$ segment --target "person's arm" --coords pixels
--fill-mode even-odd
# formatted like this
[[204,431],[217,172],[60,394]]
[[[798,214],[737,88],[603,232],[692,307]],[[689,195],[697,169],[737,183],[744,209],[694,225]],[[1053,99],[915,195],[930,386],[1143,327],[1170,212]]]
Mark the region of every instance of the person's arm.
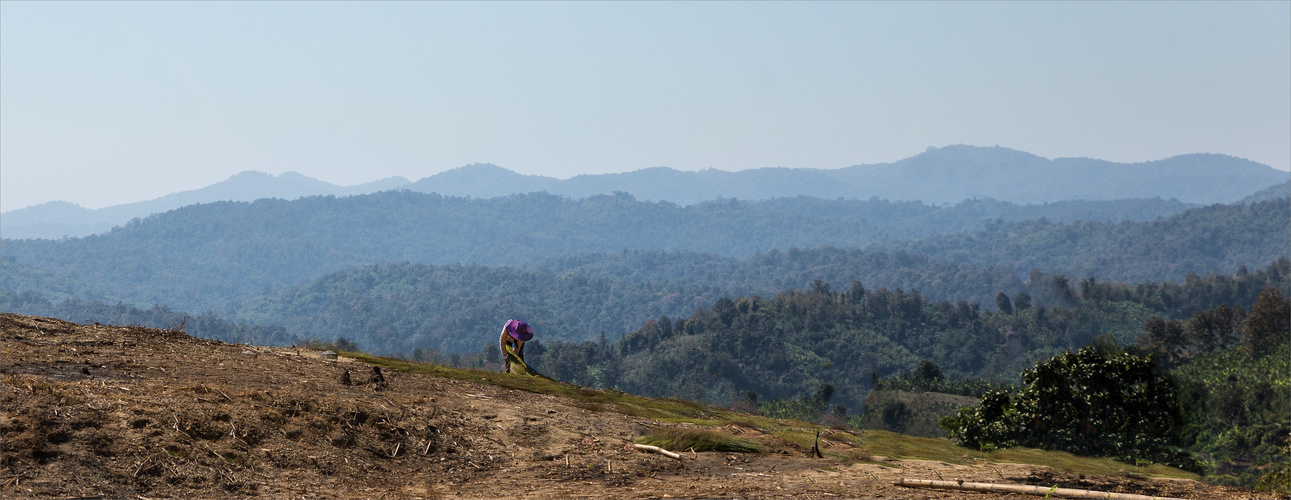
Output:
[[521,359],[524,360],[523,352],[526,341],[520,340],[516,340],[517,347],[515,351],[517,356]]
[[502,330],[499,340],[499,354],[503,357],[503,361],[506,361],[506,347],[505,349],[507,335],[508,336],[505,326]]

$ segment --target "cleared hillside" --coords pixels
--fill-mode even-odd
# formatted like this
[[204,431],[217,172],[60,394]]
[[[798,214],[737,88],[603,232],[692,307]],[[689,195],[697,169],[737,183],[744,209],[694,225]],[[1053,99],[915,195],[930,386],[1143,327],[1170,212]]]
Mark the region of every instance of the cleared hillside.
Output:
[[[243,346],[200,340],[173,331],[87,325],[7,314],[0,316],[3,413],[0,492],[7,498],[101,497],[281,498],[285,497],[376,498],[582,497],[615,498],[703,497],[708,498],[932,497],[989,498],[997,495],[966,492],[941,493],[892,486],[901,477],[1069,487],[1184,498],[1273,498],[1246,490],[1207,485],[1180,471],[1162,467],[1140,468],[1114,462],[1029,450],[983,453],[948,446],[945,440],[904,437],[888,433],[822,429],[797,422],[783,422],[670,400],[653,400],[510,375],[453,370],[365,357],[324,360],[317,351]],[[632,450],[634,440],[667,429],[705,430],[718,441],[752,443],[762,452],[690,452],[680,461]],[[385,385],[366,383],[371,368],[364,360],[384,365]],[[818,429],[823,459],[808,455]],[[347,369],[355,383],[345,386],[339,379]]]

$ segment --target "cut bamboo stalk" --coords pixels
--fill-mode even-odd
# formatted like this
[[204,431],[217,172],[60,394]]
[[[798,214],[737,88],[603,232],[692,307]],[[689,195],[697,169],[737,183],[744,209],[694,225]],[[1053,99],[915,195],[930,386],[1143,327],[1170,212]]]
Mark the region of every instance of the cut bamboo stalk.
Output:
[[670,458],[681,460],[683,456],[656,446],[637,444],[633,444],[634,448],[639,450],[652,452],[661,454]]
[[989,483],[977,483],[958,481],[941,481],[902,478],[892,484],[896,486],[930,488],[995,493],[1017,493],[1051,497],[1086,499],[1125,500],[1182,500],[1166,497],[1076,489],[1036,486]]

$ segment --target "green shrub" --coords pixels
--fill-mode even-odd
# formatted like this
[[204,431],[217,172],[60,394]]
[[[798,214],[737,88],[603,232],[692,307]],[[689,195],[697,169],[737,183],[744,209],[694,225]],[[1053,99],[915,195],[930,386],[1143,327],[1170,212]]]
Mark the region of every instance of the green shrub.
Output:
[[944,418],[940,423],[958,444],[983,450],[1021,446],[1066,451],[1082,455],[1104,456],[1135,464],[1160,463],[1196,471],[1202,470],[1201,464],[1175,447],[1183,421],[1173,380],[1155,372],[1152,359],[1131,354],[1109,345],[1095,345],[1073,352],[1067,351],[1040,362],[1023,373],[1024,388],[1017,391],[992,391],[983,395],[980,406],[962,408],[957,415]]

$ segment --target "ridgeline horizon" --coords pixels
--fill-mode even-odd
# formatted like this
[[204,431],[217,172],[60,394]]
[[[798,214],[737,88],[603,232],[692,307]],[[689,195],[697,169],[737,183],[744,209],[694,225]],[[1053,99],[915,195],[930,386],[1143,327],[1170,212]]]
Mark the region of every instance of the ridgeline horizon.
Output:
[[1291,184],[1291,175],[1269,166],[1232,156],[1207,153],[1184,154],[1142,163],[1121,163],[1085,158],[1046,158],[1009,148],[956,145],[930,148],[912,157],[888,163],[854,165],[835,169],[764,167],[731,172],[714,169],[679,171],[663,165],[619,173],[577,175],[566,179],[518,173],[490,163],[475,163],[448,170],[414,181],[395,176],[350,186],[332,184],[291,171],[276,175],[250,169],[203,188],[172,193],[155,199],[90,209],[62,199],[4,212],[0,230],[9,239],[78,237],[101,233],[132,220],[194,204],[222,201],[252,201],[268,198],[294,199],[310,196],[352,196],[399,189],[450,196],[493,198],[523,193],[544,192],[577,199],[623,191],[645,201],[663,201],[686,205],[723,198],[758,200],[800,196],[833,199],[916,201],[932,205],[956,203],[973,199],[988,199],[1019,204],[1159,198],[1194,205],[1237,202],[1255,192],[1286,182]]

